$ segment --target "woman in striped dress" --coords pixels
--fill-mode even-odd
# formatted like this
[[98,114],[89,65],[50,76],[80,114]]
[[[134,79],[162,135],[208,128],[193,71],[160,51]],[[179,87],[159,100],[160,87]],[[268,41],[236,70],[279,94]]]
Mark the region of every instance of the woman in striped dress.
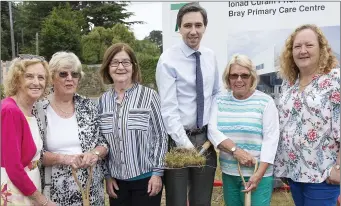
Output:
[[[258,78],[256,71],[250,59],[244,55],[234,55],[227,66],[223,75],[223,81],[228,92],[218,96],[211,112],[211,118],[208,130],[209,136],[225,136],[225,140],[219,144],[220,154],[220,162],[224,187],[224,198],[227,205],[240,206],[244,205],[244,197],[243,192],[247,192],[252,191],[251,203],[253,206],[260,205],[264,206],[270,204],[273,186],[273,167],[279,136],[279,126],[278,113],[273,99],[268,95],[256,89]],[[238,169],[238,161],[241,166],[241,171],[245,179],[247,185],[243,185]],[[254,174],[254,166],[255,162],[259,162],[258,169]]]
[[107,191],[110,197],[110,205],[120,206],[121,205],[140,205],[159,206],[161,201],[162,179],[165,153],[167,152],[167,134],[161,117],[159,97],[155,90],[146,87],[141,85],[141,76],[139,66],[135,55],[132,49],[126,44],[118,43],[109,47],[104,55],[103,62],[100,71],[103,82],[107,84],[114,84],[111,88],[100,97],[98,107],[100,118],[100,131],[106,139],[109,145],[109,154],[107,160],[108,172],[106,175],[106,185]]

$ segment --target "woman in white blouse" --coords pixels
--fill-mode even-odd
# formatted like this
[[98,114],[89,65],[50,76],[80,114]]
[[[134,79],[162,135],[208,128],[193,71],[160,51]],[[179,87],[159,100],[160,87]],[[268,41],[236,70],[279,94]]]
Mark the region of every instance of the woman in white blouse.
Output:
[[[79,206],[83,205],[81,189],[86,190],[86,184],[92,171],[93,174],[90,189],[90,204],[95,206],[104,205],[104,186],[103,163],[101,160],[107,155],[107,144],[105,140],[99,133],[97,108],[90,99],[80,96],[75,92],[83,75],[81,63],[76,55],[70,52],[57,52],[52,57],[49,63],[50,70],[52,78],[53,92],[42,102],[42,106],[45,117],[46,131],[45,131],[43,163],[45,167],[44,183],[46,194],[50,193],[51,199],[58,203],[58,205],[66,205]],[[72,174],[72,168],[77,170],[77,176],[83,188],[78,187]]]

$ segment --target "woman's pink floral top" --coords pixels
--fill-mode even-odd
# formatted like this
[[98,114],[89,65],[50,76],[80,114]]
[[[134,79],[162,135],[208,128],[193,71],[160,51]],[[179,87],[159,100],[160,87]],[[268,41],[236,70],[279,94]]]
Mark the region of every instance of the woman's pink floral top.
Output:
[[297,182],[320,183],[326,180],[327,176],[327,171],[336,161],[340,144],[339,140],[340,136],[340,69],[334,69],[326,75],[316,75],[303,92],[299,92],[299,79],[292,85],[285,81],[282,83],[282,91],[278,106],[280,122],[280,138],[274,166],[274,175],[278,177],[287,177]]

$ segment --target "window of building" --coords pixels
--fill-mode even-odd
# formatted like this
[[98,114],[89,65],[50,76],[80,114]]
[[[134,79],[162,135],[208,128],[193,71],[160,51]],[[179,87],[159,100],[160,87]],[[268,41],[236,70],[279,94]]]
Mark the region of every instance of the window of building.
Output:
[[260,64],[256,66],[256,70],[259,70],[264,69],[264,63],[263,63],[261,64]]

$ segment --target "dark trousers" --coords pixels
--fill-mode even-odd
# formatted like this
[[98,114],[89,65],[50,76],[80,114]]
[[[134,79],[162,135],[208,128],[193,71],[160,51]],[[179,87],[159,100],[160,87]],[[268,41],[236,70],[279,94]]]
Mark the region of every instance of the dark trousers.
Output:
[[161,202],[162,190],[155,196],[149,196],[149,192],[147,194],[148,184],[150,177],[140,180],[130,181],[116,180],[119,188],[119,190],[114,190],[118,197],[119,198],[115,199],[110,197],[109,199],[110,203],[110,206],[160,206]]
[[[189,188],[188,195],[188,199],[191,206],[211,206],[211,198],[213,189],[213,185],[217,163],[217,156],[213,146],[211,146],[204,154],[206,157],[206,166],[202,167],[191,167],[180,169],[169,169],[165,171],[166,204],[168,206],[187,206],[187,185]],[[189,137],[191,141],[195,147],[200,148],[204,144],[207,139],[207,134],[205,133],[203,134],[195,135]],[[171,138],[169,142],[173,141]]]

